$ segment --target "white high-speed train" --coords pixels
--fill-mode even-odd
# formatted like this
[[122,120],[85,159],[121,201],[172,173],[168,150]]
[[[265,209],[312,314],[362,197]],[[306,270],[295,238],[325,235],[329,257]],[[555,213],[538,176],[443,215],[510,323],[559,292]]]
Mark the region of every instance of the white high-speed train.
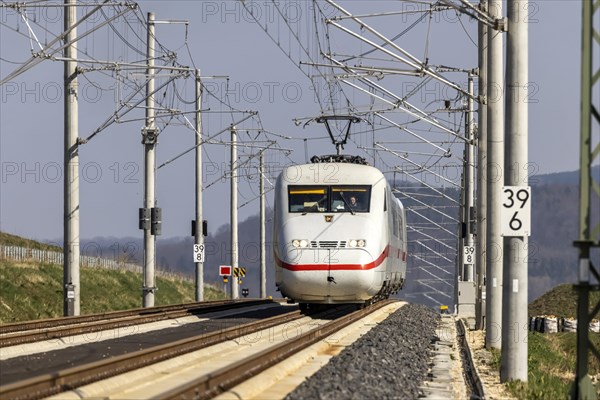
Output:
[[274,247],[276,266],[276,284],[282,295],[306,308],[308,303],[336,304],[341,303],[366,303],[385,298],[401,289],[406,278],[406,266],[407,252],[405,212],[401,203],[392,193],[391,188],[384,176],[378,169],[367,165],[363,158],[353,156],[312,157],[313,163],[286,167],[278,178],[275,190]]

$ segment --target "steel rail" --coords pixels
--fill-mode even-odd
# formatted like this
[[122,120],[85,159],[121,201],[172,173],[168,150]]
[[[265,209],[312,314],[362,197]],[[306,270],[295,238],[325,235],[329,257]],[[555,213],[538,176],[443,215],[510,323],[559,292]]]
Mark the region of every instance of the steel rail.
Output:
[[[100,313],[76,316],[72,316],[44,319],[10,323],[0,325],[0,334],[12,333],[13,332],[30,330],[35,329],[44,329],[56,326],[71,324],[75,324],[96,321],[102,319],[118,318],[145,313],[151,313],[158,309],[163,310],[170,310],[187,306],[191,306],[199,303],[186,303],[182,304],[146,308],[140,308],[124,310],[119,310]],[[219,303],[223,301],[216,301],[211,304]]]
[[289,313],[217,331],[192,337],[130,353],[55,372],[56,373],[42,375],[6,385],[0,387],[0,399],[40,399],[88,384],[150,365],[213,345],[275,326],[293,321],[305,317],[298,309]]
[[324,339],[343,328],[373,312],[389,304],[395,300],[385,300],[349,314],[302,334],[291,340],[285,341],[275,346],[236,362],[231,365],[205,375],[179,387],[161,394],[161,398],[168,399],[209,399],[216,396],[253,377],[298,352],[319,341]]
[[105,330],[153,322],[185,316],[197,313],[205,313],[263,304],[269,304],[273,300],[246,300],[236,301],[228,300],[203,303],[194,303],[111,312],[99,314],[32,321],[24,323],[9,324],[0,327],[0,348],[39,341],[53,339],[85,333],[91,333]]

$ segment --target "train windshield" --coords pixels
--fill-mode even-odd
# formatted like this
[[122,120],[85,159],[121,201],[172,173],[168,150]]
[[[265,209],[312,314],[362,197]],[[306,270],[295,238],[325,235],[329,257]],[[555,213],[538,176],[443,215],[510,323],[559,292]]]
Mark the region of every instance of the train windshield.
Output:
[[288,186],[289,212],[294,213],[353,212],[369,212],[371,191],[371,186],[366,185],[315,186],[301,185]]
[[297,212],[304,213],[309,212],[328,212],[328,207],[329,197],[328,193],[329,191],[327,186],[288,186],[289,200],[289,212]]
[[347,185],[343,186],[331,186],[331,212],[369,212],[371,189],[371,187],[366,185]]

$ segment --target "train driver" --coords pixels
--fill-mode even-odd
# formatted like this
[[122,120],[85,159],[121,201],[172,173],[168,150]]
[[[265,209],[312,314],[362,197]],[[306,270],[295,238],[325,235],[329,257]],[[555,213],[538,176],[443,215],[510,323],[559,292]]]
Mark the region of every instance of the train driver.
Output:
[[352,194],[349,199],[349,205],[351,206],[352,210],[362,211],[364,207],[363,206],[359,201],[357,195],[353,194]]

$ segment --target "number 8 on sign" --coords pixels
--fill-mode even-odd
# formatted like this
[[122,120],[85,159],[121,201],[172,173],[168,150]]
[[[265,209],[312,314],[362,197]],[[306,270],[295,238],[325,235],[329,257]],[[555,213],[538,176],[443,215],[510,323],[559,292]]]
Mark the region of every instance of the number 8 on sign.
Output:
[[503,186],[502,207],[502,236],[509,237],[516,237],[529,236],[531,232],[530,216],[531,214],[531,188],[528,186]]

